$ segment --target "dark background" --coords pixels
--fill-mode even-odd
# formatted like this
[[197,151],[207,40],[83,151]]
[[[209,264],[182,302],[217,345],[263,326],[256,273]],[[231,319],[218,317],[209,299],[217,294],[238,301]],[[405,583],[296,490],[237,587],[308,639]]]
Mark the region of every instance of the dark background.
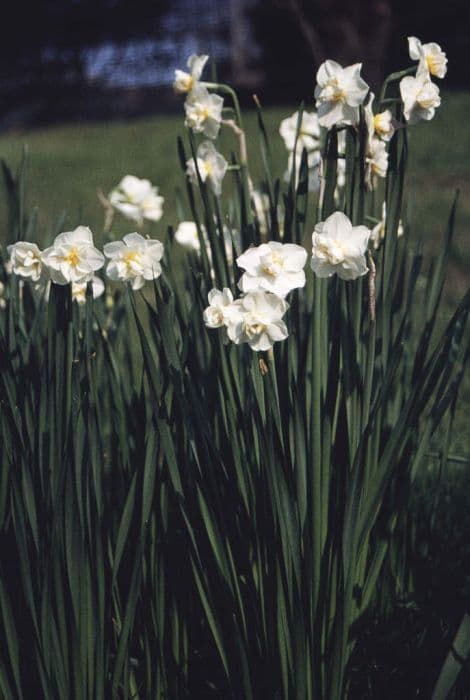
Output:
[[365,64],[364,77],[373,88],[377,88],[384,76],[399,66],[409,66],[406,37],[414,34],[424,42],[437,41],[447,53],[450,67],[445,87],[469,88],[470,3],[466,0],[448,0],[444,3],[431,0],[34,0],[15,0],[3,16],[0,28],[0,97],[3,107],[0,117],[0,128],[5,129],[72,120],[122,118],[172,109],[176,104],[170,88],[174,69],[184,67],[187,56],[192,52],[209,53],[217,67],[218,77],[233,82],[247,100],[254,91],[262,96],[264,103],[311,99],[318,65],[328,57],[345,64],[361,61]]

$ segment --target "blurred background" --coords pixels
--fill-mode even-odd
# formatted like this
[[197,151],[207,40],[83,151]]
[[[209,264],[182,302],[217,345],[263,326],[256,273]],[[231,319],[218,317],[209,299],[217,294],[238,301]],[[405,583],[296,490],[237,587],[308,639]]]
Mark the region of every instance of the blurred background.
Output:
[[451,64],[445,86],[468,89],[470,78],[468,63],[470,28],[470,6],[467,0],[448,0],[444,3],[427,0],[250,0],[17,0],[11,4],[0,28],[0,94],[3,113],[0,122],[3,129],[71,120],[119,118],[159,112],[176,105],[170,87],[175,67],[183,67],[191,52],[209,53],[217,65],[219,77],[230,82],[247,95],[254,91],[261,93],[265,102],[311,99],[316,68],[328,57],[345,64],[363,61],[365,80],[376,89],[386,73],[408,63],[406,36],[415,35],[425,41],[437,41],[447,52]]

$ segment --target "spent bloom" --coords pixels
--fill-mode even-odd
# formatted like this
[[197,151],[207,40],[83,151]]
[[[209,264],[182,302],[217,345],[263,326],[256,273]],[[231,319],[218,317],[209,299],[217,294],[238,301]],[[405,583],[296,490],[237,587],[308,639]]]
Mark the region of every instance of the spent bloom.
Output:
[[34,282],[38,282],[43,275],[44,270],[41,251],[35,243],[23,241],[19,241],[14,244],[7,247],[7,251],[10,257],[11,270],[17,275],[28,278]]
[[5,290],[5,286],[3,282],[0,281],[0,309],[2,309],[6,308]]
[[305,273],[303,269],[307,260],[307,251],[301,246],[294,244],[284,244],[277,242],[268,242],[259,246],[250,248],[237,258],[237,265],[245,271],[238,283],[240,290],[245,293],[257,290],[262,290],[270,292],[280,297],[284,297],[293,289],[303,287],[305,283]]
[[222,190],[222,181],[227,170],[228,164],[223,155],[217,151],[213,143],[206,140],[201,143],[197,150],[196,161],[192,158],[187,161],[187,166],[186,173],[193,185],[198,183],[197,170],[202,181],[209,183],[215,195],[220,195]]
[[419,61],[420,67],[423,65],[430,74],[438,78],[444,78],[447,71],[447,59],[446,55],[438,44],[433,42],[424,44],[416,37],[408,37],[410,59]]
[[298,135],[297,130],[299,113],[297,111],[289,117],[282,120],[280,125],[279,132],[284,141],[287,150],[293,151],[296,144],[296,135],[297,137],[297,146],[301,151],[304,147],[309,151],[319,149],[320,129],[317,112],[308,112],[303,111]]
[[160,261],[163,255],[163,244],[159,241],[145,238],[137,232],[125,235],[123,240],[107,243],[104,247],[104,254],[109,260],[106,270],[107,277],[114,281],[130,282],[133,291],[142,288],[146,281],[158,278],[161,273]]
[[61,233],[55,239],[52,245],[42,252],[42,260],[53,282],[63,285],[70,283],[85,283],[92,279],[94,272],[103,267],[105,259],[102,253],[94,247],[92,232],[86,226],[79,226],[74,231]]
[[336,273],[341,278],[345,280],[353,280],[363,275],[368,271],[365,256],[371,232],[366,226],[352,226],[351,222],[348,217],[341,212],[337,211],[330,216],[323,222],[317,224],[312,235],[312,256],[311,265],[314,272],[318,277],[330,277]]
[[[76,301],[80,305],[84,305],[86,301],[86,296],[87,282],[83,283],[72,283],[71,290],[72,300]],[[93,298],[95,299],[99,297],[103,294],[105,288],[102,279],[94,275],[91,280]]]
[[420,119],[427,120],[432,119],[435,113],[435,109],[442,103],[439,94],[439,89],[435,84],[431,82],[428,71],[424,68],[420,66],[415,77],[409,76],[404,77],[400,82],[400,91],[404,106],[404,116],[410,125],[417,123]]
[[150,181],[146,179],[140,179],[132,175],[126,175],[117,186],[109,195],[109,200],[114,209],[120,212],[123,216],[140,224],[145,220],[158,221],[162,218],[164,198],[158,194],[158,188],[152,185]]
[[222,118],[223,98],[216,94],[210,93],[207,88],[200,84],[191,90],[185,102],[185,108],[186,116],[185,125],[197,133],[202,133],[207,137],[213,139],[217,137],[220,127]]
[[359,122],[359,108],[363,103],[369,90],[368,86],[360,76],[362,64],[358,63],[344,68],[335,61],[327,60],[320,67],[316,75],[317,83],[315,90],[316,106],[318,110],[319,125],[329,128],[337,124],[345,124],[354,125]]
[[287,327],[282,319],[289,306],[285,300],[270,292],[258,290],[250,292],[234,302],[233,307],[227,317],[226,330],[228,338],[236,344],[248,343],[253,351],[263,351],[270,350],[275,342],[284,340],[288,335]]
[[197,85],[209,56],[192,54],[188,59],[187,66],[190,72],[186,72],[179,69],[175,70],[175,78],[173,86],[176,92],[181,93],[188,93]]

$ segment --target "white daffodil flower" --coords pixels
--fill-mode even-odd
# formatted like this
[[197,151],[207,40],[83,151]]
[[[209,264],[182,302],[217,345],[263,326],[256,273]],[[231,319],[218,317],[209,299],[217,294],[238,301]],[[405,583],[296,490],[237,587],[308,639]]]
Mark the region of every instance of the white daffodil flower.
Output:
[[42,260],[53,282],[62,285],[70,283],[82,283],[91,280],[95,272],[103,267],[105,260],[103,254],[94,247],[92,233],[88,227],[80,226],[73,231],[61,233],[56,237],[52,246],[43,251]]
[[374,115],[372,107],[374,98],[374,93],[370,93],[369,99],[367,103],[364,107],[364,114],[369,137],[369,139],[375,136],[380,138],[385,141],[390,141],[395,131],[395,127],[393,117],[390,109]]
[[428,71],[424,68],[420,66],[415,77],[409,76],[404,77],[400,82],[400,92],[404,107],[404,116],[410,125],[417,123],[420,119],[429,120],[433,118],[435,113],[435,109],[441,104],[441,99],[439,93],[439,89],[435,84],[431,82]]
[[164,198],[158,194],[158,188],[152,185],[150,181],[146,179],[140,179],[132,175],[126,175],[118,185],[109,195],[109,200],[114,209],[118,211],[126,218],[134,221],[141,225],[144,220],[158,221],[162,218]]
[[388,167],[388,154],[385,143],[381,140],[374,136],[367,140],[365,159],[365,182],[370,191],[375,188],[374,175],[385,179]]
[[187,166],[186,173],[193,185],[198,183],[197,171],[198,169],[201,180],[209,183],[215,195],[219,196],[222,191],[222,182],[228,167],[228,163],[222,154],[217,151],[214,145],[211,141],[204,141],[198,146],[196,157],[197,164],[193,158],[189,159],[186,164]]
[[199,84],[191,90],[185,102],[185,108],[186,116],[185,125],[190,128],[196,133],[202,133],[207,137],[213,139],[217,137],[220,127],[222,118],[223,98],[216,94],[210,93],[204,85]]
[[301,246],[294,244],[284,244],[277,242],[269,242],[249,249],[236,259],[237,265],[245,271],[238,283],[240,290],[245,293],[258,290],[268,291],[280,297],[285,297],[292,289],[304,287],[305,283],[305,273],[303,269],[307,260],[307,251]]
[[316,75],[317,83],[315,90],[316,106],[318,110],[319,125],[329,128],[337,124],[356,125],[359,121],[359,108],[363,103],[369,90],[368,86],[360,76],[362,64],[358,63],[344,68],[335,61],[327,60],[320,67]]
[[[72,300],[77,302],[77,304],[82,305],[86,304],[86,295],[87,283],[72,283],[71,290]],[[98,276],[93,276],[91,280],[93,298],[95,299],[99,297],[103,294],[105,287],[103,281]]]
[[320,144],[320,129],[317,112],[302,112],[302,118],[298,135],[297,134],[298,117],[300,113],[296,112],[289,117],[282,120],[280,125],[279,132],[285,143],[287,150],[293,151],[296,144],[296,135],[297,137],[297,147],[301,151],[305,147],[309,151],[318,149]]
[[176,92],[181,93],[188,93],[197,85],[209,56],[192,54],[187,61],[187,66],[190,72],[186,72],[179,69],[175,70],[175,78],[173,86]]
[[[385,239],[386,217],[386,204],[387,203],[383,202],[382,207],[382,219],[375,225],[371,231],[370,240],[374,248],[374,249],[378,249],[381,243]],[[401,237],[404,233],[403,223],[400,219],[399,222],[397,232],[397,237]]]
[[416,37],[408,37],[409,51],[410,58],[413,60],[418,60],[422,66],[424,66],[430,74],[438,78],[444,78],[447,72],[447,64],[448,60],[446,55],[438,44],[433,42],[424,44]]
[[365,255],[371,232],[366,226],[352,226],[351,222],[347,216],[338,211],[334,213],[323,222],[317,224],[312,235],[312,256],[311,265],[315,274],[320,278],[330,277],[335,274],[345,280],[353,280],[367,273],[368,270]]
[[225,288],[221,291],[214,288],[209,292],[208,296],[209,306],[203,311],[203,319],[206,326],[210,328],[219,328],[227,325],[232,314],[238,311],[234,305],[233,295],[229,288]]
[[[319,172],[321,161],[320,150],[314,150],[307,153],[308,183],[308,192],[318,192],[320,188],[320,176]],[[295,162],[295,179],[294,181],[296,189],[298,186],[301,162],[302,158],[302,148],[298,148],[295,154],[295,160],[293,151],[289,154],[287,167],[283,178],[285,182],[290,182],[291,176],[294,166],[294,160]]]
[[258,290],[249,292],[234,303],[225,323],[228,338],[236,344],[247,343],[255,351],[263,351],[270,350],[273,346],[274,342],[281,341],[288,337],[288,330],[282,319],[289,306],[285,300],[272,293]]
[[8,246],[7,251],[10,257],[10,264],[12,272],[22,277],[31,279],[34,282],[38,282],[44,274],[44,270],[41,251],[36,244],[24,241],[19,241],[14,244]]
[[107,243],[104,247],[104,254],[110,260],[106,269],[106,273],[109,279],[116,281],[129,282],[133,290],[141,289],[146,281],[159,278],[161,271],[160,261],[163,255],[163,244],[159,241],[145,238],[137,232],[125,235],[122,241]]
[[[200,251],[200,242],[196,223],[192,221],[182,221],[178,226],[175,232],[175,239],[179,244],[188,249],[198,252]],[[203,236],[205,232],[203,228]]]

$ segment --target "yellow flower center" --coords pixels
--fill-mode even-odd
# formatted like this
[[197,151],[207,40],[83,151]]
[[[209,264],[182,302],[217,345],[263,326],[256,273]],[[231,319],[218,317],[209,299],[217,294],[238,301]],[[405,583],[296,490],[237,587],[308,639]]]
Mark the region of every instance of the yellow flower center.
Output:
[[190,75],[189,75],[184,79],[183,83],[184,89],[189,92],[192,88],[194,83],[194,78]]
[[262,270],[267,274],[274,277],[279,274],[283,266],[283,259],[277,252],[272,252],[270,255],[266,256],[264,260],[262,260],[261,265]]
[[328,83],[325,89],[325,97],[327,101],[338,102],[344,102],[346,97],[344,90],[340,87],[336,78],[332,78]]
[[77,248],[73,247],[75,248],[71,248],[68,254],[65,258],[65,262],[66,262],[72,267],[76,267],[78,264],[80,259],[79,254]]
[[245,325],[245,332],[248,337],[252,337],[260,334],[266,329],[266,325],[260,322],[256,321],[257,322],[247,323]]
[[425,57],[426,63],[427,65],[429,70],[432,75],[436,75],[439,71],[440,67],[440,63],[439,57],[431,54],[430,56],[429,54]]
[[131,263],[138,261],[139,257],[139,252],[134,250],[129,250],[131,251],[126,252],[123,257],[123,260],[128,267],[129,267],[133,264]]
[[373,118],[374,130],[380,135],[388,133],[388,121],[386,117],[385,117],[383,113],[375,114]]

